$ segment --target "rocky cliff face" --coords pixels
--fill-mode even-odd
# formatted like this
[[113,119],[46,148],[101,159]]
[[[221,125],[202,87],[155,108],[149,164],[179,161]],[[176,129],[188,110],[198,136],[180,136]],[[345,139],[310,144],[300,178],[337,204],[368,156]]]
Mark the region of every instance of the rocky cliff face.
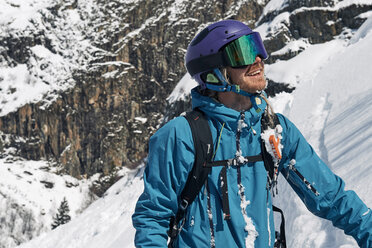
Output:
[[[30,101],[7,113],[0,112],[0,129],[2,133],[0,143],[2,154],[9,153],[29,159],[48,159],[62,166],[62,171],[78,178],[100,173],[107,174],[114,168],[123,166],[134,167],[146,156],[148,139],[162,123],[165,117],[170,118],[184,111],[189,106],[188,102],[177,102],[170,107],[166,100],[174,87],[186,72],[184,65],[185,48],[197,31],[202,29],[207,23],[226,18],[241,20],[263,32],[267,49],[272,55],[267,62],[271,63],[278,59],[288,59],[302,51],[305,47],[288,48],[287,44],[299,40],[303,46],[328,41],[341,34],[345,35],[361,25],[365,18],[362,14],[372,10],[372,4],[356,5],[332,0],[326,1],[284,1],[277,7],[265,0],[249,1],[238,0],[218,1],[159,1],[155,0],[129,1],[119,0],[113,1],[89,0],[83,1],[56,1],[45,9],[41,8],[36,14],[42,17],[32,19],[31,24],[21,29],[6,29],[3,23],[2,30],[8,30],[0,35],[0,60],[2,68],[13,68],[24,64],[36,82],[47,84],[53,81],[58,87],[45,93],[41,99]],[[69,62],[59,72],[54,60],[36,55],[34,48],[40,46]],[[270,87],[272,94],[281,90],[290,90],[280,82],[271,82]],[[0,92],[12,95],[14,90],[0,86]]]

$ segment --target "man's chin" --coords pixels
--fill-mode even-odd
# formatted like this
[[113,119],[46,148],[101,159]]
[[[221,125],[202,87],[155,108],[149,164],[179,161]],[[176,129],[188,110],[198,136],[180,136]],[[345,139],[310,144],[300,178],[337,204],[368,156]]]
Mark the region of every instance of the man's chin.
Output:
[[258,85],[255,87],[250,87],[249,89],[245,89],[241,88],[243,90],[249,93],[256,94],[254,93],[259,93],[264,90],[266,89],[267,85],[267,83],[263,84],[265,85]]

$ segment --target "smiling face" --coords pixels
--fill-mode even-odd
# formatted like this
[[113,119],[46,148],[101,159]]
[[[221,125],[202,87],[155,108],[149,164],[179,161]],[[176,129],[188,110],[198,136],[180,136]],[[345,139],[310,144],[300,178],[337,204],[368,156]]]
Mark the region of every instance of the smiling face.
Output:
[[265,89],[266,85],[266,80],[264,74],[264,64],[260,57],[257,56],[255,61],[252,65],[241,68],[237,68],[227,67],[227,72],[233,84],[239,85],[241,90],[251,93],[256,93],[257,91],[261,91]]

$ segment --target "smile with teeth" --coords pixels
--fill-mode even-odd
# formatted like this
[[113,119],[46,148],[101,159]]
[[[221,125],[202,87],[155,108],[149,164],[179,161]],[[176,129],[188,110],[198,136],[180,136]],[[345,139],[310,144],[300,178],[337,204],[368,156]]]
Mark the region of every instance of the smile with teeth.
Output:
[[262,70],[260,69],[259,69],[255,71],[247,74],[249,76],[254,76],[260,74]]

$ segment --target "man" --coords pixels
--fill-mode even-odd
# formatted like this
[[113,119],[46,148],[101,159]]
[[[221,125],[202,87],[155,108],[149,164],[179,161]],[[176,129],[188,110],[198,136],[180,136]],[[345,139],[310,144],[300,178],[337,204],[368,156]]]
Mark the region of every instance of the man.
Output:
[[[186,56],[186,66],[188,71],[200,85],[192,90],[193,109],[199,109],[206,115],[214,143],[213,161],[219,161],[234,158],[237,163],[231,166],[226,166],[226,181],[221,179],[220,174],[223,166],[212,168],[205,185],[187,209],[185,218],[180,225],[180,232],[173,243],[174,247],[274,247],[275,233],[270,190],[267,174],[263,161],[251,162],[246,160],[245,156],[254,156],[262,153],[261,144],[261,119],[269,105],[263,92],[266,86],[263,61],[267,55],[259,34],[240,22],[232,20],[224,20],[212,24],[199,33],[189,45]],[[333,174],[315,153],[298,130],[287,118],[278,114],[280,125],[275,131],[275,137],[281,137],[280,144],[276,144],[273,153],[279,154],[277,171],[282,173],[310,211],[318,216],[331,220],[333,225],[344,230],[346,234],[353,236],[361,247],[372,247],[372,213],[353,191],[345,191],[343,180]],[[194,163],[195,149],[190,127],[185,117],[178,117],[167,123],[151,138],[148,161],[144,176],[145,191],[139,198],[133,218],[133,224],[137,231],[135,241],[136,247],[166,247],[170,218],[176,215],[180,204],[180,196]],[[228,183],[229,218],[226,214],[221,189],[224,183]]]

